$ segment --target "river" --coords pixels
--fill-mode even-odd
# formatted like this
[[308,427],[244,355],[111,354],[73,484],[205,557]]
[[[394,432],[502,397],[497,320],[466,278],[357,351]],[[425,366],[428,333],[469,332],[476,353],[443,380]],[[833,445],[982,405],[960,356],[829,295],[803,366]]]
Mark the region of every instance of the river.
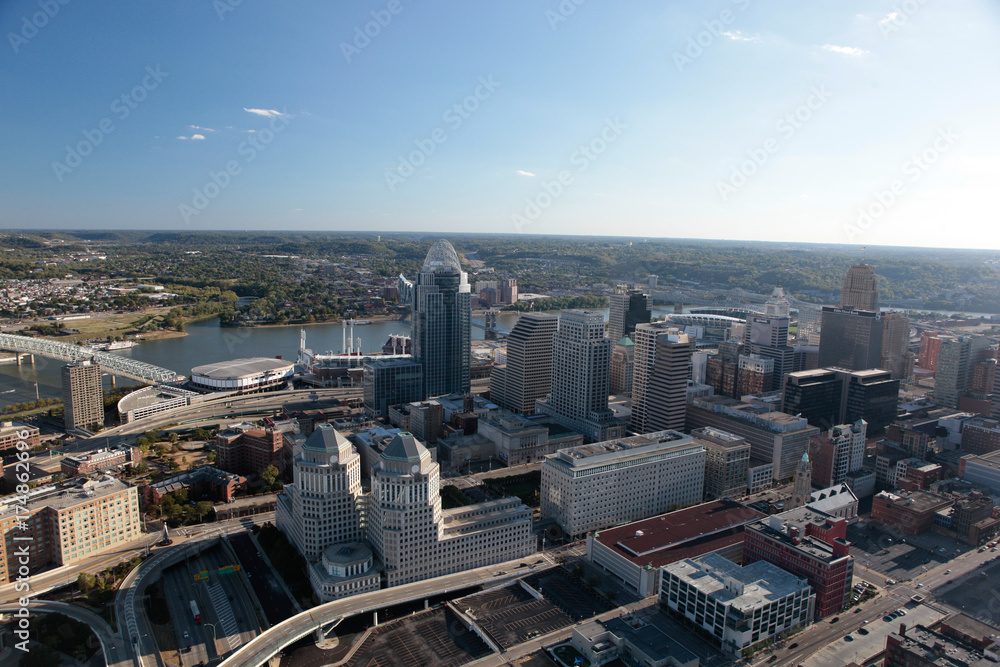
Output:
[[[221,328],[217,318],[186,325],[187,335],[143,342],[132,348],[113,352],[189,375],[194,366],[238,358],[279,356],[293,361],[297,356],[300,328],[306,331],[308,347],[320,353],[341,351],[343,331],[340,323],[323,323],[298,326],[260,327],[241,329]],[[38,397],[61,398],[61,361],[36,356],[34,365],[0,364],[0,405],[31,401],[35,399],[34,383],[38,381]],[[361,349],[366,352],[378,352],[391,334],[410,334],[410,323],[397,321],[374,321],[369,325],[354,326],[354,336],[362,340]],[[512,329],[519,315],[514,312],[501,312],[498,317],[500,324]],[[474,326],[471,333],[474,340],[484,339],[483,329]],[[653,308],[654,317],[673,312],[672,308]],[[105,386],[110,388],[110,379],[105,377]],[[133,384],[135,380],[123,379],[125,384]]]

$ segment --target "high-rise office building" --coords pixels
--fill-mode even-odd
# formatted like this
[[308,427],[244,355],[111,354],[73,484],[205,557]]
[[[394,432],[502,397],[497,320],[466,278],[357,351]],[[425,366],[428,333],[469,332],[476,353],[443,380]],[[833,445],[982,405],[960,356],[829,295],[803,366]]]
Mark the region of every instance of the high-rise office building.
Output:
[[878,297],[874,267],[864,263],[850,267],[845,277],[841,291],[840,304],[841,308],[878,312]]
[[861,469],[864,459],[867,425],[862,419],[852,424],[844,424],[836,426],[814,437],[810,443],[809,458],[812,465],[812,481],[821,488],[825,488],[846,482],[848,474]]
[[412,332],[414,359],[423,365],[424,397],[467,392],[471,385],[471,292],[466,273],[462,271],[460,261],[452,245],[443,239],[434,243],[428,253],[413,289],[414,296],[412,322]]
[[868,425],[868,435],[880,435],[897,418],[897,404],[900,382],[891,378],[891,372],[879,369],[857,371],[835,368],[821,368],[790,374],[785,387],[783,410],[788,413],[802,415],[813,425],[825,429],[863,419]]
[[646,415],[645,429],[657,431],[670,429],[680,431],[684,429],[687,397],[687,384],[691,369],[692,354],[695,346],[695,338],[685,333],[669,332],[657,336],[652,375],[648,378],[647,390],[644,396]]
[[385,568],[385,584],[390,587],[527,556],[536,550],[536,539],[532,531],[531,510],[515,498],[506,498],[449,510],[442,509],[440,494],[440,469],[425,446],[408,433],[400,433],[384,451],[372,475],[372,489],[367,506],[367,534],[373,550]]
[[363,393],[365,413],[375,417],[387,417],[389,406],[419,401],[423,398],[423,368],[421,364],[411,359],[378,359],[364,363],[363,371]]
[[536,411],[550,416],[559,423],[580,432],[588,441],[598,442],[619,437],[624,434],[624,424],[608,406],[610,379],[610,358],[614,342],[605,337],[603,314],[597,311],[577,310],[563,310],[559,317],[558,327],[553,340],[553,353],[550,396],[536,401]]
[[852,370],[859,370],[877,368],[881,364],[884,327],[882,317],[879,312],[827,307],[822,308],[822,328],[819,349],[819,364],[822,368],[835,366]]
[[769,358],[763,358],[758,355],[740,355],[738,364],[737,387],[737,397],[771,391],[773,386],[774,360]]
[[628,337],[624,337],[616,343],[612,355],[610,373],[610,394],[630,394],[632,390],[632,385],[634,372],[635,350],[634,342]]
[[968,376],[972,354],[972,338],[967,336],[939,336],[940,348],[937,360],[937,369],[935,375],[934,397],[935,403],[944,407],[957,408],[959,400],[965,393],[968,387]]
[[[685,386],[695,339],[667,322],[639,323],[634,332],[635,354],[632,387],[632,407],[630,429],[637,433],[644,433],[668,427],[654,427],[654,411],[663,408],[667,395],[676,396],[672,389],[677,381],[677,375],[680,371],[679,366],[683,366]],[[653,385],[656,372],[657,353],[664,355],[661,365],[665,370],[669,367],[669,378],[659,378],[655,391]],[[662,352],[658,346],[658,338],[666,336]],[[657,423],[663,423],[661,417],[655,417]],[[682,389],[682,401],[687,400]]]
[[580,537],[591,531],[599,530],[665,513],[674,506],[701,503],[705,471],[705,447],[703,442],[675,431],[667,430],[560,450],[547,456],[542,464],[540,512],[543,520],[554,519],[569,536]]
[[898,312],[890,312],[883,315],[884,328],[881,353],[882,359],[879,367],[891,371],[893,379],[904,380],[913,374],[914,356],[909,350],[910,319]]
[[[767,391],[780,391],[785,378],[793,369],[795,352],[793,347],[788,345],[788,333],[790,320],[787,315],[764,315],[750,314],[747,319],[744,331],[744,346],[743,353],[773,360],[774,365],[771,385]],[[777,298],[773,297],[770,302],[771,311],[777,313],[786,311]]]
[[706,384],[713,387],[716,394],[735,398],[739,396],[737,392],[738,386],[738,361],[744,350],[744,344],[738,340],[719,342],[718,353],[709,357],[706,363]]
[[527,313],[520,316],[507,339],[507,363],[493,369],[490,384],[490,397],[493,402],[513,412],[525,414],[534,414],[536,400],[545,397],[550,391],[552,375],[553,341],[558,325],[558,316],[542,313]]
[[61,372],[64,407],[64,423],[66,429],[89,428],[93,425],[104,426],[104,409],[100,366],[93,360],[83,360],[64,365]]
[[769,317],[777,317],[790,318],[791,305],[785,296],[783,288],[779,287],[775,287],[765,304],[765,315]]
[[641,290],[631,289],[624,285],[617,285],[614,293],[610,297],[608,336],[611,340],[616,342],[627,336],[631,337],[637,324],[650,322],[651,316],[651,298]]
[[289,538],[303,556],[310,561],[316,560],[326,548],[332,545],[359,541],[364,537],[358,511],[361,501],[361,458],[351,443],[330,424],[318,425],[302,446],[301,452],[294,457],[292,484],[285,485],[276,505],[276,524]]
[[746,495],[751,445],[743,438],[715,428],[707,427],[692,430],[691,435],[696,441],[704,444],[706,455],[704,493],[706,499],[738,498]]

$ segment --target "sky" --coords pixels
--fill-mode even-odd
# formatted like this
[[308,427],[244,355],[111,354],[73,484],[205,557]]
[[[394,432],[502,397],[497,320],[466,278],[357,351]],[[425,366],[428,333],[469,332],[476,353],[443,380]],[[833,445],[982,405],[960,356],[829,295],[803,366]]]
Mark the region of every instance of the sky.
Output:
[[1000,177],[1000,6],[993,0],[657,1],[564,0],[426,1],[104,0],[9,0],[0,4],[0,227],[18,229],[349,230],[579,234],[958,247],[1000,248],[994,203]]

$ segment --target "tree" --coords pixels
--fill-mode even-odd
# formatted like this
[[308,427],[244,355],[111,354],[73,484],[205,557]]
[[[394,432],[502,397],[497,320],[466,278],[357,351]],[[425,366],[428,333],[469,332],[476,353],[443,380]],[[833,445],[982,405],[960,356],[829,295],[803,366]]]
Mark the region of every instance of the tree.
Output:
[[171,432],[168,437],[169,442],[172,444],[177,444],[179,437],[177,433],[175,432]]
[[45,645],[35,643],[29,648],[32,649],[22,655],[19,663],[20,667],[58,667],[62,665],[63,661],[59,653]]
[[207,501],[200,501],[196,503],[196,509],[198,513],[199,518],[199,522],[201,522],[203,518],[209,515],[213,511],[213,506],[211,502]]
[[266,491],[270,492],[276,488],[280,488],[281,484],[279,480],[279,470],[273,465],[269,465],[261,472],[261,478],[264,483]]
[[96,586],[96,577],[92,574],[83,572],[78,575],[77,584],[79,589],[82,593],[86,593]]

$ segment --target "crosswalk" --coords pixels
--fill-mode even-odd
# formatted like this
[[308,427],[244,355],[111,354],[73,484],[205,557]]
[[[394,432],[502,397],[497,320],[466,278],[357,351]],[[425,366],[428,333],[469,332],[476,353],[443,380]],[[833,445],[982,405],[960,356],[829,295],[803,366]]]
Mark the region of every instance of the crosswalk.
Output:
[[235,650],[243,645],[234,613],[225,592],[220,584],[215,583],[210,585],[208,591],[222,630],[221,634],[229,644],[231,650]]

